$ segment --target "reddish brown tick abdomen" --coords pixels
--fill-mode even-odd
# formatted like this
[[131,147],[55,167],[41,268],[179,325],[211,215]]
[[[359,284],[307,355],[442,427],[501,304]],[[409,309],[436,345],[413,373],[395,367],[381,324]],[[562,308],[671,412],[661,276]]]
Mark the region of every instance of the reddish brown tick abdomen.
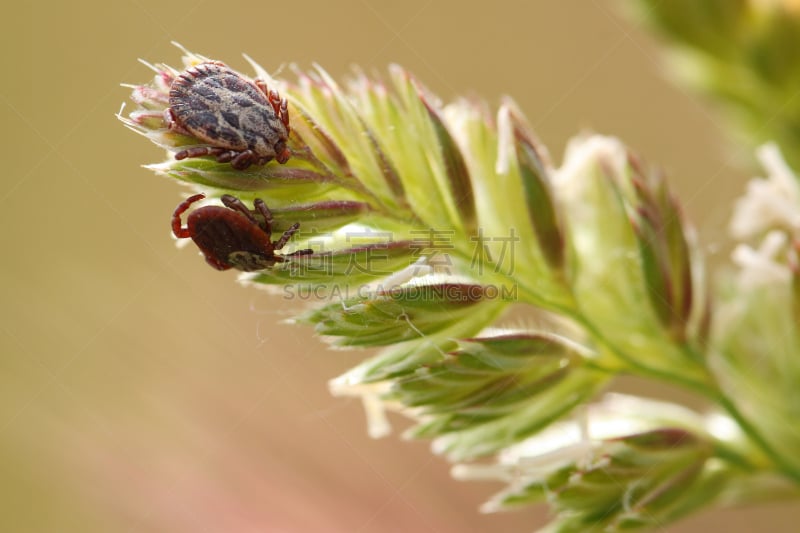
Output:
[[239,199],[225,194],[221,199],[225,207],[219,206],[207,206],[196,209],[187,216],[187,227],[182,227],[181,216],[194,203],[204,198],[203,194],[196,194],[178,205],[172,217],[172,231],[177,238],[191,238],[203,254],[210,265],[219,270],[234,268],[245,271],[257,271],[272,267],[275,263],[285,261],[285,257],[313,254],[311,249],[299,250],[285,256],[276,254],[289,240],[299,228],[299,224],[295,222],[276,242],[271,240],[272,214],[262,200],[256,199],[254,203],[257,212],[263,221],[259,221],[249,209]]

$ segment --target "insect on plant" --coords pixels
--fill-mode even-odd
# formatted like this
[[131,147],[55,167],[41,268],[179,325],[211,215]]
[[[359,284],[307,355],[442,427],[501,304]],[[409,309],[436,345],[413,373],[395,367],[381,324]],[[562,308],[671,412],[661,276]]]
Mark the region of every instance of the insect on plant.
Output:
[[174,79],[169,91],[169,106],[165,112],[165,118],[171,131],[194,137],[207,144],[182,150],[174,154],[177,160],[210,155],[215,157],[218,162],[230,162],[233,169],[244,170],[254,164],[262,165],[274,159],[283,165],[291,156],[287,143],[290,130],[287,99],[281,97],[277,91],[269,89],[263,80],[250,81],[229,68],[223,63],[214,61],[202,63],[189,68]]
[[[281,249],[299,229],[299,223],[295,223],[276,241],[271,240],[273,216],[262,199],[254,199],[255,212],[249,210],[241,200],[230,195],[222,195],[221,200],[225,207],[219,206],[206,206],[198,208],[188,215],[186,228],[182,226],[181,216],[196,202],[206,197],[202,194],[195,194],[179,204],[172,217],[172,231],[177,238],[191,238],[201,251],[210,265],[218,270],[227,270],[233,268],[248,272],[262,270],[272,267],[276,263],[285,261],[285,257],[308,255],[314,252],[310,249],[302,249],[286,255],[278,255],[274,252]],[[256,214],[260,215],[263,221],[256,219]]]

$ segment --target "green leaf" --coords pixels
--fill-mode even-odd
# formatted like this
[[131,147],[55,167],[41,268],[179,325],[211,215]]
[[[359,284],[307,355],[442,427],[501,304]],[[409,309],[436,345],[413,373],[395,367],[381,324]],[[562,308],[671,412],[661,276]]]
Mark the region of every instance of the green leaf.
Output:
[[337,344],[355,346],[372,346],[387,345],[412,340],[419,340],[449,327],[475,313],[487,312],[490,316],[494,315],[493,308],[506,305],[500,300],[490,300],[484,287],[473,284],[450,282],[439,282],[427,284],[410,284],[388,290],[382,290],[366,298],[352,298],[311,311],[300,317],[299,321],[314,324],[318,334],[340,338]]
[[[419,368],[440,361],[446,354],[448,350],[455,348],[456,342],[448,338],[430,337],[420,342],[408,342],[385,348],[376,356],[366,360],[346,373],[351,384],[371,384],[396,379],[411,374]],[[462,334],[469,334],[483,327],[482,323],[477,325],[465,322],[460,322],[446,333],[456,335],[460,333],[454,329],[460,326],[468,326],[459,328]]]
[[299,85],[292,91],[293,101],[307,115],[314,118],[314,122],[319,125],[332,142],[339,146],[346,146],[347,167],[355,178],[361,182],[366,190],[371,191],[379,201],[389,209],[404,209],[405,204],[400,183],[379,146],[375,141],[375,136],[357,107],[353,105],[350,97],[322,68],[318,67],[315,72],[309,74],[296,69]]
[[[464,174],[454,177],[459,181],[454,183],[452,171],[464,171],[461,169],[447,166],[455,160],[446,161],[445,156],[452,155],[439,149],[442,131],[437,130],[437,123],[431,119],[430,104],[423,99],[419,83],[415,81],[410,73],[397,65],[390,65],[390,75],[395,94],[392,100],[398,111],[398,122],[385,123],[379,131],[380,139],[386,142],[387,150],[394,155],[393,159],[408,196],[409,202],[419,218],[429,227],[440,230],[454,229],[458,234],[466,234],[466,226],[471,222],[461,217],[464,193],[471,195],[471,187],[464,190],[456,189],[467,185]],[[456,155],[455,165],[462,163]],[[370,113],[370,121],[377,117]]]
[[[229,164],[216,162],[210,159],[192,158],[180,161],[174,160],[146,167],[157,173],[180,181],[200,186],[203,190],[213,189],[217,195],[232,194],[243,199],[261,197],[268,201],[270,206],[291,203],[299,197],[307,201],[327,201],[333,193],[341,190],[331,179],[312,170],[292,167],[273,167],[253,168],[242,171],[234,170]],[[339,195],[348,196],[346,192]]]
[[563,227],[558,217],[550,184],[551,178],[545,156],[522,120],[512,108],[510,112],[513,128],[516,157],[525,194],[525,198],[531,223],[536,233],[538,245],[551,268],[561,272],[565,267],[565,237]]
[[570,364],[581,365],[580,357],[555,337],[542,335],[510,334],[460,342],[462,347],[438,363],[426,365],[414,374],[396,381],[393,396],[405,405],[422,408],[423,414],[450,414],[448,428],[484,421],[511,413],[538,393],[552,386],[570,371]]
[[454,200],[459,211],[461,219],[464,223],[466,233],[473,234],[477,228],[475,200],[469,173],[466,163],[460,149],[448,129],[439,112],[422,93],[422,89],[418,89],[420,99],[427,111],[439,142],[442,160],[447,172],[450,194]]
[[292,105],[290,112],[293,118],[292,123],[293,128],[290,137],[289,147],[295,152],[305,152],[306,159],[314,158],[318,161],[334,175],[346,177],[353,177],[354,175],[345,154],[321,125],[316,122],[304,109]]
[[293,223],[299,223],[301,233],[322,233],[334,231],[350,223],[363,222],[371,211],[369,204],[363,202],[330,200],[314,203],[288,206],[276,208],[270,208],[274,218],[272,228],[274,233],[286,231]]
[[414,263],[416,250],[412,241],[387,241],[367,244],[352,248],[344,248],[328,252],[323,250],[309,255],[288,258],[286,262],[276,264],[274,268],[245,276],[245,280],[251,283],[270,284],[294,284],[314,287],[314,296],[328,296],[342,302],[353,301],[350,288],[376,282]]
[[681,210],[661,176],[654,172],[647,173],[636,158],[629,156],[629,165],[633,173],[631,180],[635,193],[635,229],[640,248],[645,285],[652,306],[664,326],[678,342],[684,342],[688,334],[687,329],[694,305],[703,304],[695,299],[691,252]]
[[462,461],[484,456],[516,443],[537,432],[568,413],[578,405],[592,397],[606,384],[607,377],[597,372],[582,368],[576,368],[537,391],[514,409],[499,416],[470,421],[469,415],[445,415],[441,416],[431,415],[430,420],[411,430],[410,436],[426,436],[443,435],[434,441],[434,450],[445,455],[452,461]]

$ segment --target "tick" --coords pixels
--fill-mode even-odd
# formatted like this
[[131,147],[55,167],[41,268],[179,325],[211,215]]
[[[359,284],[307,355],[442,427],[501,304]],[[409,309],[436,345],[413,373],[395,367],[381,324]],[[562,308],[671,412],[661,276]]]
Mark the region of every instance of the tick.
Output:
[[[285,255],[276,255],[275,251],[281,249],[299,229],[299,223],[294,224],[276,241],[271,241],[272,214],[262,199],[255,199],[254,203],[255,211],[250,211],[241,200],[230,195],[224,195],[220,198],[224,206],[206,206],[198,208],[188,215],[186,228],[182,226],[181,215],[189,209],[191,205],[205,197],[202,193],[190,197],[177,206],[172,218],[172,231],[177,238],[191,238],[203,254],[207,262],[218,271],[233,268],[248,272],[262,270],[272,267],[276,263],[285,261],[285,257],[308,255],[314,252],[310,249],[299,250]],[[256,214],[260,216],[262,220],[256,219]]]
[[205,62],[189,68],[174,79],[170,87],[169,106],[165,112],[165,118],[169,128],[173,131],[194,137],[208,145],[183,149],[174,155],[177,160],[208,155],[215,156],[218,162],[230,162],[234,169],[243,170],[254,164],[262,165],[275,158],[282,165],[292,156],[286,144],[290,131],[287,99],[281,97],[277,91],[269,89],[263,80],[250,81],[220,62]]

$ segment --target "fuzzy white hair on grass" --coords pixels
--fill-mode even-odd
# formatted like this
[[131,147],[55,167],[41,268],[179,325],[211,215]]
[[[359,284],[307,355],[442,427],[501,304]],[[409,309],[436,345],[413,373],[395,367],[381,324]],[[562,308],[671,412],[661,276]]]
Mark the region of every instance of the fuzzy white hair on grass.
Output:
[[786,163],[777,145],[770,142],[757,149],[757,156],[767,174],[766,178],[754,178],[748,183],[746,193],[736,201],[734,211],[729,227],[731,235],[736,239],[741,240],[755,236],[772,229],[781,229],[794,232],[800,231],[800,187],[797,176]]

